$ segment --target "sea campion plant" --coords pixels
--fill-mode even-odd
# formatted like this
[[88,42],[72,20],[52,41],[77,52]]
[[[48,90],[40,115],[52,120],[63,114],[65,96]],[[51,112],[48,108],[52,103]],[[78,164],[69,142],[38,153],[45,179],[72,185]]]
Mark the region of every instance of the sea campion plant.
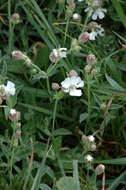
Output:
[[[125,114],[126,88],[124,75],[125,69],[125,41],[124,30],[121,21],[125,25],[125,19],[122,7],[126,3],[115,0],[111,3],[107,0],[44,0],[39,2],[34,0],[13,2],[10,0],[7,3],[2,0],[0,19],[0,25],[1,33],[0,38],[3,42],[1,46],[0,59],[0,168],[0,189],[11,190],[15,190],[19,189],[26,190],[101,190],[113,190],[117,188],[125,189],[125,183],[124,179],[126,175],[124,166],[125,162]],[[114,26],[117,21],[119,24],[117,30]],[[119,17],[115,14],[114,7],[117,12]],[[114,168],[113,164],[120,165]],[[5,14],[7,10],[9,15]],[[120,27],[123,31],[121,34]]]

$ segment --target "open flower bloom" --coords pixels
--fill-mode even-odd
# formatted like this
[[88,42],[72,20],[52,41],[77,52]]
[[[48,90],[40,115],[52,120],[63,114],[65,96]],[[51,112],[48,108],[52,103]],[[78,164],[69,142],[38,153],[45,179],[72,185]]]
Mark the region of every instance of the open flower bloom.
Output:
[[104,29],[100,26],[102,25],[99,25],[95,22],[91,22],[89,25],[89,29],[91,32],[89,34],[89,40],[95,40],[98,35],[100,36],[104,36]]
[[51,53],[50,52],[50,57],[49,57],[52,63],[53,61],[54,63],[60,60],[61,59],[66,57],[67,53],[67,48],[59,48],[57,49],[53,49]]
[[107,10],[101,7],[102,3],[102,1],[100,0],[93,0],[93,2],[87,1],[88,6],[85,10],[85,12],[88,12],[90,18],[91,16],[93,20],[97,20],[99,17],[99,19],[103,19],[105,16],[105,12],[106,14]]
[[88,153],[85,157],[85,160],[88,162],[92,162],[93,161],[93,157],[89,154]]
[[76,76],[71,76],[73,77],[68,77],[61,83],[62,87],[62,89],[65,93],[69,93],[70,96],[81,96],[82,95],[82,91],[79,89],[77,88],[82,88],[84,85],[84,81],[82,81],[80,77]]
[[14,96],[15,94],[16,89],[15,88],[15,84],[13,82],[9,81],[8,81],[6,86],[3,88],[5,88],[5,92],[6,96],[10,96],[10,95]]

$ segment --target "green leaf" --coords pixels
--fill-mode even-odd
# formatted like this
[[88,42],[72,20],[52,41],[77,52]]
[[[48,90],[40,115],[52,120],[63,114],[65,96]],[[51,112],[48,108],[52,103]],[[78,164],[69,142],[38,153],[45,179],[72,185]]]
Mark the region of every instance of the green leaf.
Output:
[[88,113],[83,113],[79,115],[81,116],[80,117],[79,122],[81,123],[87,119],[89,115]]
[[118,0],[112,0],[113,6],[114,6],[119,17],[121,21],[125,28],[126,28],[126,17],[122,8]]
[[63,128],[59,128],[61,129],[56,129],[54,132],[54,136],[55,136],[62,135],[60,136],[65,135],[72,135],[72,132],[70,130]]
[[96,161],[93,163],[100,163],[105,164],[118,165],[126,165],[126,157],[122,157],[124,158],[120,158],[105,160]]
[[60,136],[56,138],[55,138],[53,142],[53,148],[55,152],[55,155],[58,156],[60,152],[62,140],[62,137]]
[[114,89],[118,91],[122,91],[125,92],[125,89],[121,86],[114,80],[111,78],[106,74],[107,75],[105,75],[107,80],[109,83],[113,88]]
[[46,184],[40,184],[39,188],[42,190],[53,190]]
[[120,176],[115,179],[107,189],[108,190],[116,190],[117,188],[120,184],[122,180],[126,180],[126,171],[124,171]]
[[80,185],[79,179],[78,166],[78,161],[77,160],[73,160],[73,171],[74,185],[75,189],[80,190],[81,190]]
[[74,184],[74,182],[73,177],[62,177],[56,182],[56,188],[57,186],[58,190],[68,190],[66,187],[65,182],[65,178],[66,178],[67,182],[68,180],[69,190],[78,190],[79,189],[75,189]]

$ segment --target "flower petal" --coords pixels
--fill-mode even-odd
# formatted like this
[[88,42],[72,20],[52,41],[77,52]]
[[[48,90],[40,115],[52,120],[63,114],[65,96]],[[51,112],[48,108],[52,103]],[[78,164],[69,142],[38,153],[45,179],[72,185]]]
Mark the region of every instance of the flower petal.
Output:
[[93,31],[89,34],[89,39],[91,40],[95,40],[95,39],[97,35],[97,33]]
[[63,81],[61,83],[62,87],[66,89],[70,87],[71,83],[71,79],[68,77]]
[[104,12],[101,11],[103,10],[99,10],[99,11],[98,15],[99,19],[103,19],[105,16]]
[[6,86],[5,87],[5,92],[9,95],[15,95],[15,90],[16,92],[15,85],[13,82],[9,81],[8,81]]
[[82,91],[81,90],[77,90],[75,87],[74,89],[70,89],[70,93],[69,91],[70,96],[78,96],[78,97],[82,95]]
[[93,13],[92,18],[93,20],[97,20],[98,15],[97,10]]

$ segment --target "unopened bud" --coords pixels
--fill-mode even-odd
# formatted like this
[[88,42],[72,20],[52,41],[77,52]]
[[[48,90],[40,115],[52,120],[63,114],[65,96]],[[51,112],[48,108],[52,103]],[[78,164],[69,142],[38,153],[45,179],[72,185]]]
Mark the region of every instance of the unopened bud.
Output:
[[88,64],[92,64],[96,63],[96,59],[95,55],[91,53],[91,55],[90,53],[87,57],[87,62]]
[[15,138],[18,139],[21,135],[21,129],[20,128],[18,129],[17,130],[15,134]]
[[11,18],[12,23],[14,24],[18,24],[20,21],[20,15],[18,13],[14,13]]
[[80,19],[80,15],[78,13],[74,13],[73,16],[74,21],[75,20],[79,20]]
[[94,76],[95,77],[98,73],[97,69],[93,69],[91,72],[92,76]]
[[12,121],[16,121],[20,120],[20,112],[16,111],[15,109],[11,109],[9,113],[9,119]]
[[78,75],[78,74],[75,70],[71,70],[69,73],[69,77],[73,77],[73,76],[77,77]]
[[29,67],[30,65],[31,67],[31,60],[28,56],[25,61],[25,65]]
[[96,168],[95,171],[97,175],[99,175],[103,174],[105,170],[105,166],[103,164],[99,164]]
[[79,43],[84,43],[88,41],[89,37],[89,33],[88,32],[84,32],[81,34],[80,35],[78,39]]
[[60,87],[58,83],[52,83],[52,89],[56,91],[60,89]]
[[31,71],[31,72],[33,75],[37,73],[37,69],[33,68]]
[[56,63],[57,62],[57,58],[54,53],[53,50],[50,54],[49,58],[52,63]]
[[58,0],[58,4],[60,5],[64,5],[65,1],[66,0]]
[[16,60],[24,60],[26,56],[24,55],[25,54],[20,51],[13,51],[12,54],[12,58],[14,58]]
[[92,66],[89,64],[88,63],[85,67],[85,71],[86,73],[90,73]]
[[71,46],[72,51],[76,52],[77,54],[79,52],[81,48],[78,43],[78,40],[76,39],[72,39]]
[[88,25],[88,29],[90,30],[94,29],[95,31],[98,27],[99,26],[97,22],[90,22]]
[[103,102],[100,106],[101,111],[102,110],[105,110],[106,108],[106,103]]
[[96,151],[96,147],[97,149],[96,144],[91,144],[90,147],[91,152],[92,151]]
[[87,142],[87,136],[86,135],[82,135],[82,140],[84,143]]

